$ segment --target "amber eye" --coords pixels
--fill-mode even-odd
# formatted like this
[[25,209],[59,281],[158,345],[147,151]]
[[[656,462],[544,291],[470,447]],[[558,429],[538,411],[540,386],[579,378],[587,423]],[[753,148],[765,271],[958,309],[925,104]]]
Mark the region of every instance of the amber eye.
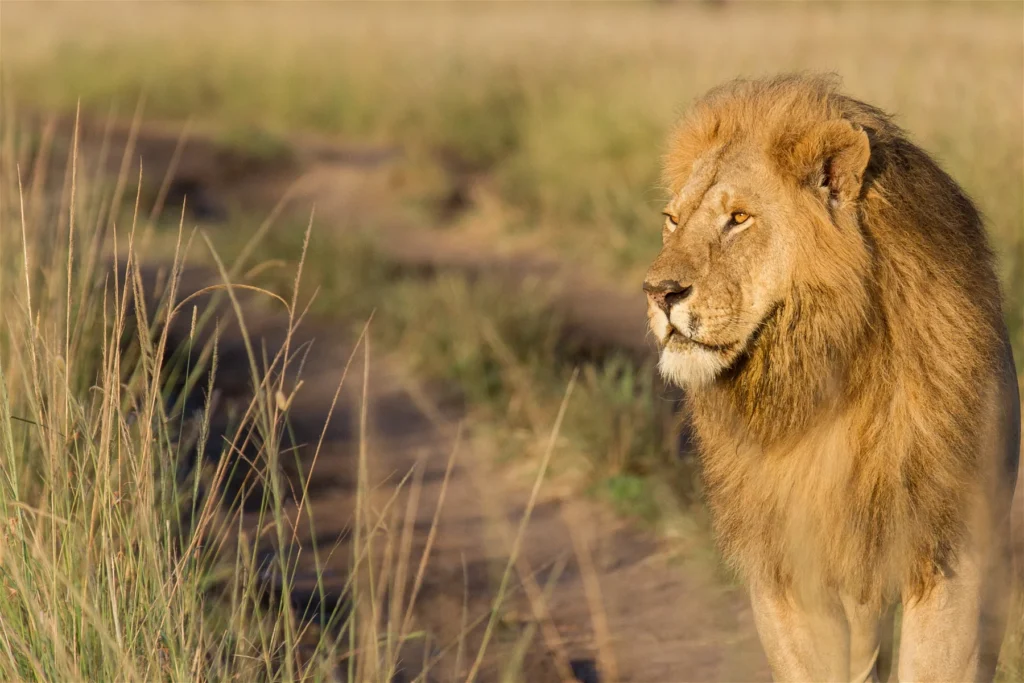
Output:
[[741,225],[748,221],[750,217],[747,213],[740,211],[738,212],[733,212],[731,215],[731,221],[733,225]]
[[663,214],[673,226],[678,226],[678,218],[667,212],[663,212]]

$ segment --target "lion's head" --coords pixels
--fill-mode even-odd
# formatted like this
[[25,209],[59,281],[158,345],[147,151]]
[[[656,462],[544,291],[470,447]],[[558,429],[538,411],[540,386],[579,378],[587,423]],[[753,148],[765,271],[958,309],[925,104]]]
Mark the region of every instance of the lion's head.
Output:
[[666,154],[664,179],[671,196],[664,210],[663,247],[645,277],[650,327],[661,348],[660,368],[666,378],[684,387],[697,388],[714,382],[748,356],[765,327],[785,308],[810,291],[833,291],[837,305],[860,309],[864,306],[863,272],[869,261],[868,248],[859,229],[858,204],[871,153],[870,139],[862,126],[846,116],[829,95],[831,81],[789,77],[765,82],[735,82],[706,95],[682,121]]
[[877,401],[891,389],[890,400],[962,386],[965,402],[990,358],[1000,357],[1005,328],[1001,320],[1001,300],[991,252],[978,212],[959,186],[881,110],[840,93],[836,78],[798,75],[729,83],[708,93],[692,107],[673,135],[664,162],[663,180],[671,196],[664,210],[663,246],[645,277],[650,327],[660,346],[660,370],[667,379],[689,390],[693,410],[736,422],[763,446],[801,431],[825,411],[836,411],[856,400]]

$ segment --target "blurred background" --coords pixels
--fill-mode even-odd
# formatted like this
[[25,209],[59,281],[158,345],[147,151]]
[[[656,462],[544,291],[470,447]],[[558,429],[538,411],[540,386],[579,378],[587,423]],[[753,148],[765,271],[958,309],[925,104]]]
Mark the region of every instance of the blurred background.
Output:
[[[6,569],[0,677],[33,678],[221,679],[606,681],[769,680],[743,593],[714,555],[679,396],[655,377],[639,283],[660,242],[659,161],[670,126],[693,98],[726,79],[797,70],[836,72],[847,93],[887,110],[978,202],[999,258],[1016,356],[1024,359],[1024,12],[1020,2],[718,2],[607,3],[5,2],[0,5],[1,220],[0,353],[8,393],[0,417],[7,446],[15,567]],[[158,294],[223,293],[226,279],[250,288],[240,295],[157,313]],[[1001,680],[1024,680],[1024,636],[1016,616],[1001,665]],[[157,482],[132,493],[96,483],[103,472],[124,484],[153,471]],[[162,462],[175,462],[165,489]],[[133,324],[154,334],[123,334]]]

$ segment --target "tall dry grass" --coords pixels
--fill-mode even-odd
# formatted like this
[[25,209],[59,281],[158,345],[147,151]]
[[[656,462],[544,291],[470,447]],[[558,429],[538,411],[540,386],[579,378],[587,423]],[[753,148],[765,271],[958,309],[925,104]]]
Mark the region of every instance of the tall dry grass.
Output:
[[[3,479],[2,508],[4,534],[0,542],[0,678],[7,680],[293,680],[300,664],[295,657],[299,628],[289,609],[264,605],[265,587],[254,570],[256,547],[240,538],[231,519],[198,493],[198,480],[185,487],[175,480],[176,462],[192,444],[186,444],[163,387],[165,334],[150,335],[170,314],[170,310],[148,311],[132,303],[144,300],[135,254],[108,270],[106,251],[118,230],[135,235],[139,224],[114,225],[110,211],[133,169],[126,168],[114,187],[89,173],[95,160],[79,159],[75,148],[63,178],[46,178],[48,149],[31,149],[9,116],[2,128],[0,206],[0,436]],[[250,408],[250,422],[271,444],[280,416],[264,390]],[[265,509],[269,529],[284,534],[280,484],[271,478]],[[290,569],[285,557],[278,559],[286,587]],[[209,551],[230,541],[232,551],[220,556]],[[200,431],[209,427],[209,407],[199,418]],[[324,646],[335,652],[347,646],[336,642]],[[271,446],[265,455],[272,462],[278,455]],[[125,338],[137,353],[125,353]],[[308,673],[329,671],[306,665]]]
[[[156,309],[144,288],[139,255],[131,246],[147,226],[137,213],[128,225],[117,224],[119,196],[137,169],[125,168],[115,182],[94,174],[96,159],[80,159],[74,143],[62,178],[46,177],[51,149],[35,146],[10,117],[0,131],[0,317],[0,680],[390,680],[400,666],[401,644],[417,635],[409,616],[422,580],[423,564],[408,556],[410,524],[395,523],[397,494],[383,504],[370,501],[365,445],[359,449],[357,503],[349,546],[312,549],[324,560],[337,551],[351,556],[343,590],[346,599],[321,612],[316,623],[300,619],[286,599],[298,572],[292,544],[298,512],[309,511],[304,481],[296,504],[286,511],[281,433],[294,384],[288,384],[289,340],[273,358],[264,359],[241,324],[255,393],[225,451],[241,450],[247,440],[259,440],[263,497],[256,524],[247,524],[212,494],[228,474],[226,457],[182,480],[180,459],[203,454],[214,401],[204,401],[196,415],[182,415],[185,394],[211,388],[193,386],[204,375],[199,367],[185,367],[186,387],[176,395],[168,394],[166,364],[171,317],[192,317],[188,345],[198,344],[206,316],[177,291],[190,241],[203,239],[179,229],[165,299]],[[216,288],[240,321],[243,313],[236,282],[240,259],[227,268],[211,250],[224,284]],[[290,340],[304,315],[297,305],[303,258],[301,254],[290,300],[260,289],[284,309]],[[128,233],[125,262],[109,263],[119,232]],[[493,628],[515,560],[514,552],[490,620]],[[216,345],[196,355],[216,368]],[[384,594],[405,596],[385,608]],[[467,655],[480,665],[484,647]],[[328,593],[317,574],[313,591]],[[268,545],[277,550],[268,565],[264,551]],[[513,542],[520,544],[528,515]]]

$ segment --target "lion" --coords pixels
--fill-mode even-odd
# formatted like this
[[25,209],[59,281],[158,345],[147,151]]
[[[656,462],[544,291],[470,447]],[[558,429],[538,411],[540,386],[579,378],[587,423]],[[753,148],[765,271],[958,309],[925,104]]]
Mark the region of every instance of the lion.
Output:
[[896,673],[902,681],[993,679],[1007,618],[1005,606],[1010,589],[1009,513],[1020,451],[1020,401],[994,260],[979,213],[961,188],[880,109],[840,93],[834,76],[787,75],[726,83],[697,100],[671,137],[662,172],[670,197],[664,212],[663,245],[645,276],[649,327],[658,343],[660,373],[685,391],[715,535],[723,556],[748,585],[757,629],[776,681],[877,680],[884,675],[895,606],[903,608]]

